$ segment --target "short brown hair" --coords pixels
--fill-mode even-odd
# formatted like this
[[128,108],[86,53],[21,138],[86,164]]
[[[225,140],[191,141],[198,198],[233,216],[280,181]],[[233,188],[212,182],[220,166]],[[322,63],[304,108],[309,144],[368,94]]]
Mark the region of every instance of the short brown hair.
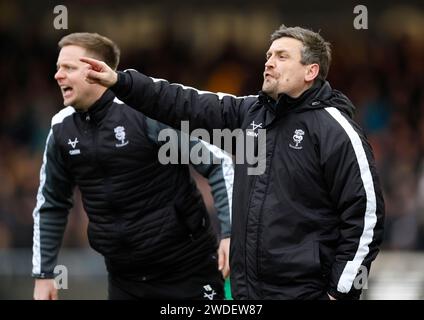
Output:
[[325,80],[327,76],[331,62],[331,44],[325,41],[321,35],[311,30],[299,27],[286,27],[283,23],[271,36],[271,42],[283,37],[287,37],[296,39],[302,42],[303,46],[303,50],[301,52],[301,63],[304,65],[316,63],[318,64],[320,68],[317,79]]
[[120,57],[120,50],[114,42],[108,38],[100,35],[96,33],[73,33],[63,37],[58,43],[59,48],[62,48],[66,46],[73,45],[79,46],[86,49],[88,53],[94,57],[103,61],[113,69],[116,70],[118,66]]

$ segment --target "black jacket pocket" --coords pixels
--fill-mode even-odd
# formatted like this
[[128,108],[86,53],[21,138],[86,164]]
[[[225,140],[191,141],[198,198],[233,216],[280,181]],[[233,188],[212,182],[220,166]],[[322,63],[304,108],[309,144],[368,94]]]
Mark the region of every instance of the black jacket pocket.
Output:
[[283,248],[271,249],[264,253],[263,259],[260,267],[262,280],[268,280],[276,284],[281,284],[295,282],[306,282],[308,279],[318,277],[320,276],[320,266],[319,243],[316,241],[309,241],[296,245]]

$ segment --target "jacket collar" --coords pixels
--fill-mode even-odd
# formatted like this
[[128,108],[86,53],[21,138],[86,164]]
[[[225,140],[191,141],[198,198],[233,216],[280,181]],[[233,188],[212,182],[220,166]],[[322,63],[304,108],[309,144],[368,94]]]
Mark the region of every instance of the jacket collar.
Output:
[[256,108],[265,107],[269,112],[266,113],[265,126],[266,127],[273,123],[276,118],[279,118],[284,115],[291,112],[302,112],[311,109],[323,108],[324,104],[320,102],[327,100],[332,95],[332,89],[329,83],[326,81],[317,80],[313,86],[304,92],[297,98],[292,98],[284,94],[280,94],[277,101],[262,91],[260,91],[258,97],[259,103]]
[[265,119],[265,127],[271,124],[278,118],[286,114],[293,112],[299,113],[302,112],[315,109],[320,109],[328,107],[335,107],[352,119],[355,111],[355,108],[351,101],[342,93],[340,91],[332,89],[328,81],[317,81],[314,85],[297,98],[292,98],[284,94],[281,94],[276,101],[272,98],[263,92],[259,92],[258,103],[255,108],[264,108],[270,112],[266,112]]
[[87,111],[81,112],[80,113],[81,116],[83,120],[88,121],[92,121],[96,123],[98,123],[102,121],[105,117],[107,113],[109,108],[112,104],[115,97],[114,93],[110,90],[108,88],[103,94]]
[[[260,99],[267,108],[277,116],[288,113],[292,111],[297,112],[304,111],[304,109],[315,109],[320,105],[320,101],[327,99],[331,94],[332,89],[329,83],[326,81],[317,80],[311,88],[308,89],[304,92],[297,98],[293,98],[285,94],[280,94],[277,101],[276,101],[266,94],[260,91],[259,95]],[[322,106],[318,107],[322,109]]]

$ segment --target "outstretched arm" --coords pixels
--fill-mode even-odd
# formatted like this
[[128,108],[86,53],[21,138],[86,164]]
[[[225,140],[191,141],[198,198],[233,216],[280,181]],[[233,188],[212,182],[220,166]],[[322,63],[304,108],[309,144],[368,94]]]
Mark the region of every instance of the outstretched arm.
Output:
[[257,96],[237,97],[230,95],[203,91],[177,84],[170,83],[165,80],[150,78],[134,70],[128,70],[124,72],[115,72],[103,62],[89,58],[81,58],[80,60],[89,64],[91,69],[87,71],[86,80],[90,83],[96,83],[110,88],[120,100],[150,117],[177,129],[181,127],[181,120],[188,120],[190,124],[190,129],[203,128],[212,133],[212,129],[220,129],[227,128],[231,130],[240,128],[245,113],[257,100]]

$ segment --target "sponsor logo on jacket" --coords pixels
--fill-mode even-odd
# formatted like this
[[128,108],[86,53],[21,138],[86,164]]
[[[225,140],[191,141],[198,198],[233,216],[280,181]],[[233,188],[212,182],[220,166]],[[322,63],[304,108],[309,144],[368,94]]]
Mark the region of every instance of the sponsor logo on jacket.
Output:
[[208,283],[207,285],[203,286],[204,292],[204,298],[206,298],[210,300],[213,300],[215,295],[216,295],[216,293]]
[[256,124],[255,123],[253,120],[251,124],[249,124],[253,127],[246,130],[246,134],[247,136],[258,137],[258,133],[254,131],[257,130],[259,128],[263,129],[262,128],[262,123]]
[[69,154],[72,155],[76,155],[81,153],[80,149],[75,149],[77,144],[78,143],[79,143],[78,139],[76,137],[73,141],[70,139],[68,139],[68,145],[71,145],[72,149],[73,150],[69,150]]

